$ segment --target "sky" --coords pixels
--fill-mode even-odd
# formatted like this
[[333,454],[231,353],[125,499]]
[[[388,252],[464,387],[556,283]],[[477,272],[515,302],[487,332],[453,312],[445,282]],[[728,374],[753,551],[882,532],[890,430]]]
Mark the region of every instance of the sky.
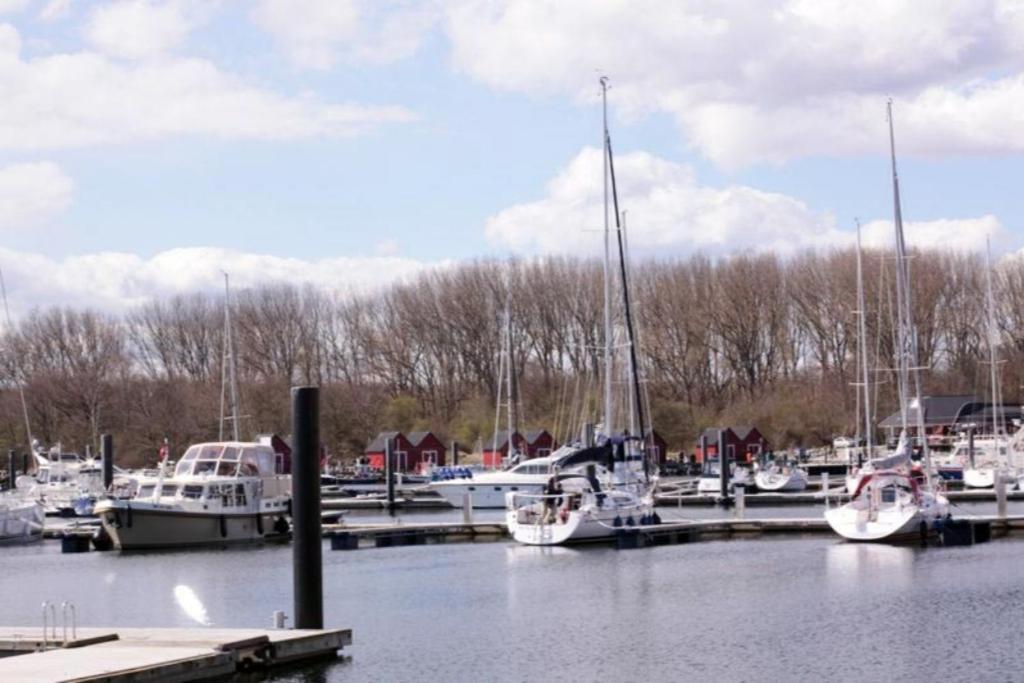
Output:
[[886,102],[893,101],[899,174],[909,243],[981,251],[989,239],[998,257],[1024,248],[1024,196],[1016,186],[1024,161],[1024,1],[766,0],[757,3],[660,0],[399,1],[349,0],[0,0],[0,264],[15,315],[39,306],[63,305],[121,312],[155,297],[220,289],[224,270],[241,287],[273,282],[313,283],[339,292],[359,292],[469,259],[600,253],[602,205],[600,74],[609,76],[609,122],[632,253],[639,258],[772,251],[784,254],[853,245],[858,218],[870,247],[892,244],[892,199]]

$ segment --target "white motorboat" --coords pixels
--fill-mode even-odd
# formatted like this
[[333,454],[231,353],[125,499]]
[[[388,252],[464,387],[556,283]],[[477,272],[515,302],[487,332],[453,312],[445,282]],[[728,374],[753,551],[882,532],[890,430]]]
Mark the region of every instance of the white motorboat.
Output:
[[472,508],[506,508],[506,494],[517,492],[523,494],[540,494],[556,470],[557,464],[563,456],[572,453],[574,449],[564,447],[552,455],[523,461],[507,470],[488,472],[473,472],[467,469],[449,468],[451,474],[450,478],[439,478],[426,486],[439,494],[455,508],[462,508],[468,497]]
[[37,500],[17,495],[11,491],[0,495],[0,544],[11,544],[29,542],[41,539],[45,521],[44,505]]
[[1017,474],[1008,466],[1008,439],[1003,437],[981,437],[974,439],[974,449],[973,458],[967,440],[960,440],[954,445],[953,457],[963,465],[962,477],[965,488],[993,488],[997,477],[1001,475],[1008,484],[1008,490],[1017,485]]
[[536,494],[513,492],[506,493],[506,524],[515,541],[529,545],[554,545],[610,539],[622,528],[652,523],[653,501],[646,486],[641,483],[601,485],[597,476],[578,473],[554,475],[551,479],[561,487],[561,492]]
[[95,513],[116,547],[122,550],[183,547],[257,541],[286,534],[289,529],[287,517],[291,491],[291,476],[280,473],[281,464],[272,447],[262,444],[231,441],[192,445],[179,461],[172,477],[141,480],[136,496],[128,500],[101,500],[95,507]]
[[104,493],[102,469],[99,461],[91,458],[83,458],[77,454],[63,452],[58,446],[45,456],[35,452],[36,471],[34,475],[20,475],[16,481],[16,487],[22,496],[40,501],[48,515],[72,516],[76,515],[85,516],[92,514],[94,502]]
[[915,479],[905,473],[893,470],[882,470],[865,475],[850,501],[842,506],[826,510],[825,517],[831,528],[845,539],[856,541],[893,541],[918,539],[934,532],[938,523],[948,515],[948,500],[940,493],[923,490]]
[[754,478],[758,491],[765,491],[786,492],[793,491],[802,491],[807,488],[808,480],[806,472],[800,468],[792,466],[773,463],[767,467],[757,472]]

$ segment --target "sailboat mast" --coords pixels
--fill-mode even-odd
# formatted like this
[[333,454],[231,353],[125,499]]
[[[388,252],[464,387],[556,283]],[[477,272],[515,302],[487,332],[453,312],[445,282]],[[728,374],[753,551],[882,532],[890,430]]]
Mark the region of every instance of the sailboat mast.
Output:
[[224,275],[225,283],[225,316],[226,338],[228,361],[227,366],[229,382],[231,415],[233,440],[239,442],[239,409],[236,362],[230,311],[231,307],[229,276],[225,271]]
[[645,475],[649,475],[649,465],[646,455],[646,428],[640,390],[640,383],[636,344],[636,338],[631,309],[627,268],[627,262],[624,243],[624,228],[620,221],[620,215],[615,178],[614,163],[610,135],[606,128],[605,147],[611,185],[618,245],[621,279],[631,374],[633,380],[632,384],[633,396],[637,409],[637,420],[640,431],[637,435],[640,439]]
[[870,391],[870,371],[868,363],[866,324],[866,308],[863,278],[861,227],[858,219],[857,224],[857,280],[859,317],[858,318],[858,331],[860,351],[860,363],[862,370],[863,410],[864,433],[866,450],[869,458],[873,452],[873,442]]
[[612,335],[611,302],[610,249],[609,192],[609,156],[607,147],[608,133],[607,108],[607,77],[600,77],[602,93],[602,114],[603,130],[602,134],[604,199],[604,260],[603,264],[604,328],[604,429],[606,436],[610,438],[612,434]]
[[1002,423],[1001,396],[997,365],[997,356],[998,330],[996,321],[994,295],[993,291],[991,253],[990,241],[986,239],[986,283],[988,342],[992,404],[992,421],[993,435],[997,437],[1002,436],[1004,431]]
[[510,303],[507,299],[504,316],[505,340],[505,348],[507,349],[508,359],[506,366],[507,373],[506,384],[508,408],[507,413],[507,425],[508,433],[509,453],[510,457],[516,450],[515,436],[518,431],[518,414],[516,402],[516,393],[514,384],[515,376],[514,360],[512,342],[512,330],[510,308]]
[[[19,377],[17,381],[19,394],[26,431],[26,437],[28,444],[28,453],[34,455],[34,441],[32,436],[24,389],[24,377]],[[13,333],[13,327],[9,310],[8,302],[5,283],[3,277],[2,270],[0,270],[0,293],[2,293],[7,330],[9,335]],[[20,364],[18,362],[18,374],[22,375]]]
[[925,461],[925,472],[929,487],[931,483],[931,461],[924,424],[924,410],[921,399],[921,385],[918,366],[916,329],[913,324],[911,289],[903,225],[895,151],[892,103],[891,98],[887,104],[887,109],[890,137],[890,147],[893,183],[894,214],[897,254],[897,297],[900,351],[900,377],[901,411],[904,430],[908,423],[908,408],[909,379],[912,373],[917,408],[916,413],[917,431]]

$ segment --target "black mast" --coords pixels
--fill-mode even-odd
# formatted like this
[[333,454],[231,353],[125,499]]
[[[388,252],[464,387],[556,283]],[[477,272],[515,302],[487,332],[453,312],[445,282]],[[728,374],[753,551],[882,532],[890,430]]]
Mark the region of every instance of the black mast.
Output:
[[640,441],[645,476],[649,476],[649,464],[647,456],[646,432],[643,406],[641,396],[635,337],[630,303],[626,261],[618,201],[610,134],[605,130],[605,147],[609,165],[618,248],[620,257],[620,267],[630,359],[633,383],[633,388],[636,405]]

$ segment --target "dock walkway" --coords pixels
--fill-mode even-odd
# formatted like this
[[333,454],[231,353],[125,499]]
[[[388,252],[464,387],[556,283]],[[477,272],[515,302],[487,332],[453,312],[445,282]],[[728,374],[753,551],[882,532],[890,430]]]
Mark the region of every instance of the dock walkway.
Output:
[[0,655],[8,655],[0,658],[0,680],[21,682],[94,681],[125,683],[136,681],[155,681],[164,682],[201,680],[231,675],[237,672],[334,657],[345,646],[351,644],[351,630],[294,630],[155,628],[77,628],[73,639],[63,640],[64,632],[51,632],[45,640],[41,628],[0,627]]

